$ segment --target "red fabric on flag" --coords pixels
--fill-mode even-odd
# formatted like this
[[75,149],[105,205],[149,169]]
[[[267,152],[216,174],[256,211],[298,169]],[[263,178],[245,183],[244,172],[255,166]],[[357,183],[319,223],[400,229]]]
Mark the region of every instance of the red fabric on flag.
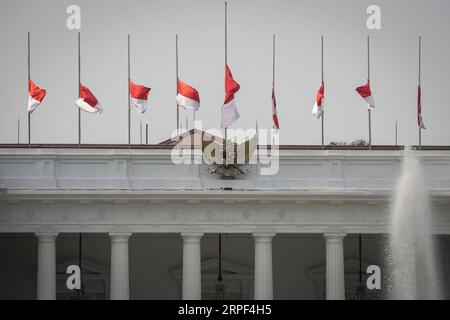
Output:
[[194,88],[186,84],[180,80],[178,78],[178,94],[180,94],[185,97],[189,98],[198,102],[200,102],[200,99],[198,91]]
[[274,86],[272,89],[272,102],[273,120],[273,124],[276,129],[279,129],[279,124],[277,114],[276,103],[276,99],[275,95]]
[[319,107],[322,106],[322,101],[324,97],[324,82],[322,82],[322,84],[316,95],[316,102]]
[[426,128],[424,124],[421,111],[421,87],[419,84],[418,89],[418,97],[417,108],[417,112],[418,124],[419,128],[423,129],[427,129]]
[[29,80],[29,95],[34,99],[40,102],[43,100],[46,94],[46,90],[39,87],[30,79]]
[[239,91],[240,87],[240,86],[233,78],[231,71],[228,66],[229,65],[226,65],[225,86],[225,94],[226,92],[224,104],[228,103],[234,99],[234,94]]
[[98,100],[97,99],[88,88],[80,84],[80,89],[79,98],[83,99],[84,101],[92,107],[94,107],[98,104]]
[[366,84],[362,86],[357,88],[356,91],[364,98],[366,98],[372,96],[371,90],[370,88],[370,84],[368,81]]
[[133,98],[143,100],[148,100],[148,95],[151,89],[141,85],[138,85],[134,83],[130,80],[130,85],[129,83],[130,89],[130,96]]

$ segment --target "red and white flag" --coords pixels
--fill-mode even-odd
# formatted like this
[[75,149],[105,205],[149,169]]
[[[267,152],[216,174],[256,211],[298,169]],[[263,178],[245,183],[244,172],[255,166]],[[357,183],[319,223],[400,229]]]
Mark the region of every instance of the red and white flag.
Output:
[[151,89],[141,85],[138,85],[134,83],[130,80],[129,86],[130,88],[130,108],[135,107],[136,109],[139,113],[143,113],[147,110],[148,104],[148,95]]
[[375,105],[373,97],[371,91],[370,84],[368,81],[366,84],[362,86],[357,88],[356,90],[364,99],[367,103],[369,109],[374,110],[375,110]]
[[274,86],[272,89],[272,104],[273,122],[273,127],[278,130],[279,130],[279,125],[277,113],[276,102]]
[[28,108],[28,112],[32,113],[39,105],[43,100],[46,95],[46,90],[39,87],[30,79],[29,80],[29,91]]
[[419,84],[418,89],[418,97],[417,110],[418,124],[419,128],[423,129],[427,129],[426,128],[424,124],[422,116],[421,103],[421,87]]
[[316,100],[312,110],[312,114],[316,116],[319,120],[322,115],[323,115],[324,111],[324,107],[323,103],[324,97],[324,82],[322,82],[322,84],[318,91],[317,92],[316,96]]
[[194,88],[186,84],[180,80],[178,78],[178,87],[176,99],[177,104],[185,109],[197,111],[199,109],[200,105],[200,99],[198,91]]
[[234,94],[240,90],[240,86],[233,78],[233,77],[231,72],[227,64],[226,68],[225,79],[225,99],[224,103],[222,107],[222,115],[221,128],[227,128],[241,117],[238,111],[237,107],[235,103]]
[[101,108],[99,103],[97,99],[88,88],[80,84],[80,87],[79,98],[75,103],[78,107],[90,113],[100,113],[103,111]]

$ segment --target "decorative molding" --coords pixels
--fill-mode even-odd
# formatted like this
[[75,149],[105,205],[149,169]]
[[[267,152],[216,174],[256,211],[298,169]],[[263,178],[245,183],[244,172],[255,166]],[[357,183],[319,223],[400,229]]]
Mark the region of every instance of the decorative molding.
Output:
[[[62,149],[12,149],[1,148],[0,153],[0,232],[39,232],[44,229],[59,232],[113,232],[123,230],[127,232],[192,232],[196,233],[219,232],[250,233],[268,232],[273,233],[324,233],[338,229],[345,233],[387,233],[389,221],[389,205],[401,164],[403,151],[382,150],[280,150],[279,172],[273,176],[258,176],[258,166],[253,165],[250,175],[233,180],[221,180],[205,172],[205,165],[173,165],[170,150]],[[419,152],[425,172],[428,190],[431,195],[436,221],[435,233],[450,235],[450,151],[435,150]]]

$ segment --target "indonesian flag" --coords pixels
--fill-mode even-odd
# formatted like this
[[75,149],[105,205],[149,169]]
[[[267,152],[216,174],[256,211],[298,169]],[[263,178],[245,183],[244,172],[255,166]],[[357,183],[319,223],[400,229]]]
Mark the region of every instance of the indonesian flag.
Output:
[[199,109],[200,105],[200,99],[198,91],[194,88],[186,84],[180,80],[178,78],[178,86],[176,100],[177,104],[185,109],[197,111]]
[[148,95],[151,89],[141,85],[138,85],[130,81],[129,85],[130,89],[130,108],[135,107],[138,112],[141,113],[145,113],[146,110],[148,106]]
[[75,103],[78,107],[90,113],[100,113],[103,111],[101,108],[99,103],[97,99],[88,88],[80,84],[80,87],[79,98]]
[[324,82],[322,82],[322,84],[318,91],[317,90],[316,99],[314,106],[312,110],[312,114],[316,116],[319,120],[322,115],[323,115],[324,111],[323,101],[324,99]]
[[276,104],[275,91],[273,86],[272,91],[272,106],[273,120],[273,124],[274,128],[279,130],[279,124],[277,114]]
[[418,124],[419,128],[423,129],[427,129],[426,128],[423,121],[422,117],[421,108],[421,87],[419,84],[418,89],[418,99],[417,108]]
[[224,103],[222,107],[222,119],[221,128],[227,128],[241,117],[236,106],[234,98],[234,94],[240,90],[240,86],[233,78],[233,77],[231,72],[227,64],[226,68],[225,81],[225,99]]
[[46,90],[39,87],[30,79],[29,80],[29,91],[28,108],[28,112],[32,113],[39,105],[43,100],[46,95]]
[[371,91],[369,82],[367,82],[364,86],[358,87],[356,90],[364,99],[367,103],[368,104],[368,108],[372,110],[375,110],[375,105],[373,97]]

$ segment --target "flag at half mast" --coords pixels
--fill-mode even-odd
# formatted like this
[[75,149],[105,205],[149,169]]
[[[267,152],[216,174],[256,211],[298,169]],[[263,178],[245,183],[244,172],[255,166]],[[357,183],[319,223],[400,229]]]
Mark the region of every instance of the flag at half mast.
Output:
[[200,99],[198,91],[194,88],[186,84],[180,80],[178,79],[177,93],[176,100],[177,104],[185,109],[197,111],[199,109],[200,105]]
[[144,86],[133,83],[130,79],[129,87],[130,85],[130,108],[134,107],[138,113],[145,113],[148,107],[148,96],[151,89]]
[[273,124],[273,128],[279,130],[279,123],[277,113],[276,99],[275,94],[275,89],[273,85],[272,92],[272,102]]
[[79,108],[87,112],[92,113],[102,113],[102,109],[97,99],[93,94],[88,88],[81,84],[80,83],[80,87],[79,98],[75,103]]
[[369,81],[366,84],[360,87],[356,88],[356,90],[360,95],[366,102],[369,110],[375,110],[375,105],[371,90]]
[[46,90],[39,87],[30,79],[29,80],[29,91],[28,108],[28,112],[31,113],[38,107],[43,100],[46,95]]
[[319,120],[322,115],[323,115],[324,111],[324,107],[323,103],[324,97],[324,82],[322,82],[322,84],[318,91],[317,92],[316,96],[316,100],[312,110],[312,114],[316,116]]
[[225,75],[225,99],[224,103],[222,107],[222,116],[221,127],[226,128],[238,120],[240,117],[237,107],[235,103],[235,93],[239,92],[240,86],[233,78],[231,71],[227,64]]
[[420,129],[426,129],[426,128],[423,121],[422,114],[421,94],[421,87],[419,84],[418,89],[418,96],[417,109],[418,125]]

